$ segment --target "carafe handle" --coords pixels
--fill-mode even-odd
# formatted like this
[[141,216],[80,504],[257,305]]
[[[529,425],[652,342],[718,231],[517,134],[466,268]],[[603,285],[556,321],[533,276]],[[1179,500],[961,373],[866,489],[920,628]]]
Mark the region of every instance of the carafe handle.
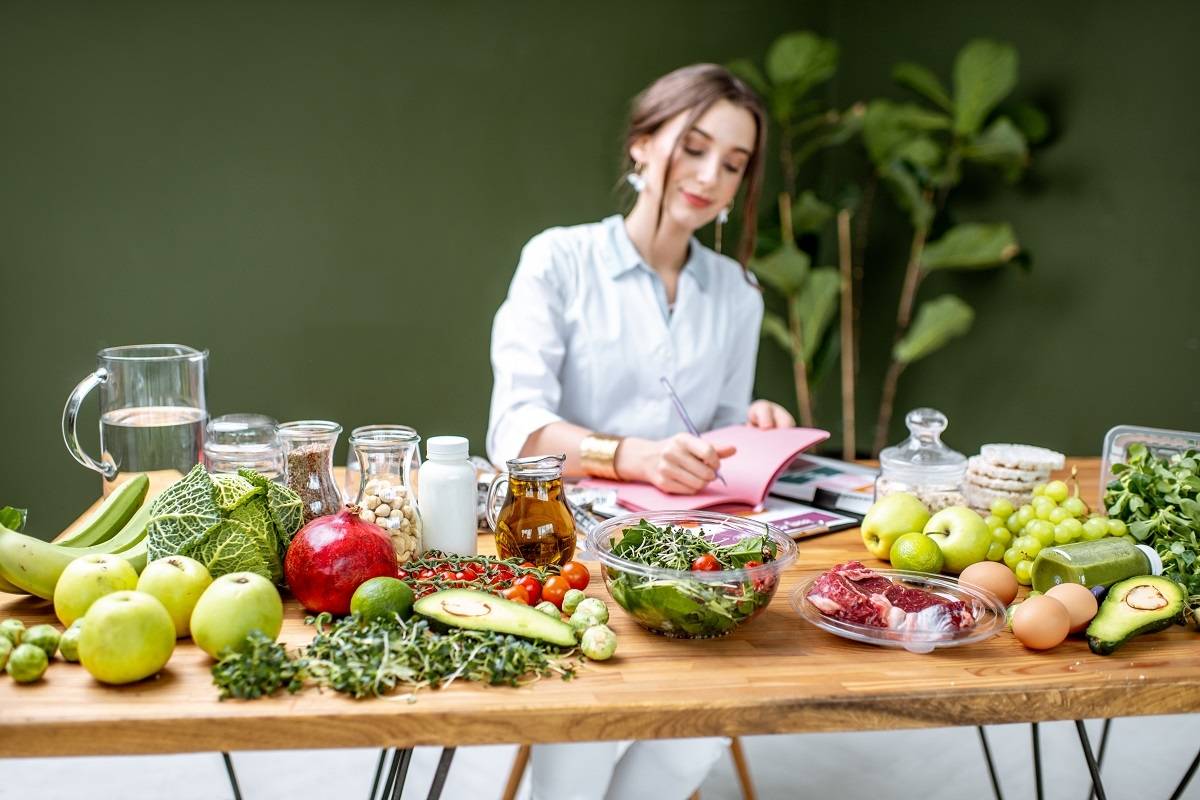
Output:
[[485,506],[485,511],[489,527],[495,532],[498,520],[498,515],[495,509],[495,501],[502,483],[507,491],[510,476],[506,473],[500,473],[494,477],[490,485]]
[[118,469],[114,463],[95,460],[85,452],[79,442],[77,432],[77,418],[80,407],[87,394],[97,386],[106,382],[108,378],[108,371],[101,367],[82,380],[71,393],[64,408],[62,420],[62,430],[65,445],[72,456],[82,465],[99,473],[107,480],[114,480]]

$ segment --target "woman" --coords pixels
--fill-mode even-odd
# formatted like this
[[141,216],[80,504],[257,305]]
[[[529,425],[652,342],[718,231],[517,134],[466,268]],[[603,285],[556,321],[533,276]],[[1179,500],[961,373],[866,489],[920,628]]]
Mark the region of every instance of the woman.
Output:
[[[714,479],[721,459],[733,454],[687,433],[659,379],[667,376],[696,424],[702,431],[743,422],[766,428],[795,424],[784,408],[765,399],[750,403],[763,307],[762,296],[745,266],[753,252],[766,123],[762,102],[753,91],[721,66],[702,64],[682,68],[659,79],[634,100],[626,142],[628,180],[639,194],[631,212],[593,224],[547,230],[526,244],[506,300],[496,314],[492,336],[494,384],[486,449],[495,464],[524,454],[567,453],[566,473],[649,482],[669,493],[694,494]],[[693,234],[716,220],[718,234],[744,182],[743,221],[736,262],[698,243]]]
[[[566,473],[648,482],[669,493],[697,493],[715,478],[721,460],[734,452],[687,433],[659,379],[668,377],[696,425],[703,430],[746,422],[764,428],[791,426],[795,422],[785,409],[764,399],[750,403],[763,307],[762,296],[745,266],[753,252],[766,124],[765,108],[752,90],[722,67],[700,63],[663,76],[634,99],[625,144],[627,179],[638,194],[631,212],[593,224],[546,230],[525,246],[507,298],[494,317],[491,354],[495,378],[487,443],[488,454],[496,465],[519,456],[566,452]],[[724,739],[553,745],[533,748],[533,796],[557,798],[688,797],[724,750]],[[742,185],[743,223],[736,261],[699,244],[694,232],[715,221],[717,238]]]

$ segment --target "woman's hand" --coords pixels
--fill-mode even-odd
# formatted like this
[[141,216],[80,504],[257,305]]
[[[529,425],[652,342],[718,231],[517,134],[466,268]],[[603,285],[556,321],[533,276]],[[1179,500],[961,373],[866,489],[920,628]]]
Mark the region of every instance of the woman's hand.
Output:
[[750,405],[748,413],[748,422],[751,426],[763,429],[795,427],[795,420],[788,411],[778,404],[767,400],[757,400]]
[[617,451],[616,470],[623,480],[638,480],[650,483],[665,492],[676,494],[694,494],[702,490],[714,479],[721,460],[734,454],[737,449],[732,446],[716,447],[702,438],[685,433],[681,433],[666,439],[654,441],[626,438]]

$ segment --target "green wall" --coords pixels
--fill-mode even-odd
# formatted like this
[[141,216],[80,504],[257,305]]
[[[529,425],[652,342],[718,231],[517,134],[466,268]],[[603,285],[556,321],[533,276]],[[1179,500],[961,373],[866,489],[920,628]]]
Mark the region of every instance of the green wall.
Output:
[[[1200,19],[1195,5],[1160,3],[1134,10],[1114,3],[921,4],[921,13],[882,3],[719,2],[344,4],[0,4],[0,349],[5,379],[0,503],[30,506],[34,531],[48,537],[95,497],[100,480],[68,458],[58,433],[62,402],[103,345],[179,341],[212,351],[208,399],[211,412],[262,411],[284,419],[322,416],[350,426],[385,421],[412,423],[425,434],[466,433],[481,452],[490,383],[486,338],[523,242],[544,227],[598,219],[616,209],[618,146],[627,100],[655,76],[683,63],[759,55],[780,32],[809,27],[840,39],[843,69],[831,89],[839,101],[891,92],[886,73],[902,57],[922,61],[945,73],[964,39],[983,34],[1013,41],[1022,52],[1022,92],[1051,106],[1062,134],[1040,157],[1029,185],[960,204],[962,216],[1011,219],[1036,260],[1034,271],[940,278],[978,308],[976,331],[906,374],[897,407],[933,403],[951,415],[950,441],[964,451],[996,438],[1042,442],[1076,453],[1096,452],[1105,429],[1121,421],[1196,429],[1200,424],[1199,339],[1191,313],[1200,292],[1192,243],[1200,162],[1192,139],[1200,121],[1191,99],[1198,58],[1187,36]],[[868,255],[864,415],[890,334],[902,228],[882,215],[879,244]],[[791,392],[788,367],[769,344],[760,358],[760,391],[787,402]],[[830,160],[822,182],[834,183],[845,164]],[[95,404],[84,418],[95,449]]]
[[[58,429],[63,402],[104,345],[178,341],[211,350],[210,412],[263,411],[281,419],[330,418],[350,427],[373,422],[411,423],[424,434],[461,433],[481,452],[490,390],[488,334],[524,241],[547,226],[596,220],[614,211],[623,120],[630,98],[653,78],[682,64],[761,53],[779,31],[822,24],[824,8],[798,2],[755,2],[744,11],[723,0],[642,3],[144,3],[0,4],[0,280],[4,434],[0,502],[31,507],[31,528],[45,537],[77,515],[98,493],[100,481],[68,457]],[[84,415],[95,453],[96,405]]]

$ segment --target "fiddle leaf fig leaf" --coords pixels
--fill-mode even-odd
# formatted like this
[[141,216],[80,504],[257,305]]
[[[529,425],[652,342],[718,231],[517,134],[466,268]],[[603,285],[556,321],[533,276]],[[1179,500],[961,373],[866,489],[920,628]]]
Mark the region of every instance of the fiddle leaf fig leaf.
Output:
[[772,312],[765,312],[762,324],[762,331],[763,335],[774,340],[785,352],[794,357],[794,344],[787,323],[779,315]]
[[803,357],[805,363],[811,363],[820,344],[825,330],[835,315],[838,307],[840,284],[840,275],[836,267],[821,267],[812,270],[803,288],[792,302],[792,312],[801,322]]
[[838,46],[833,40],[822,38],[809,30],[781,35],[770,47],[766,56],[766,73],[775,85],[790,85],[793,97],[798,98],[814,86],[829,79],[836,71],[838,60]]
[[1010,45],[985,39],[977,39],[967,43],[957,56],[953,70],[954,98],[954,131],[960,135],[973,136],[978,132],[987,116],[1013,89],[1017,81],[1018,57],[1016,49]]
[[764,98],[768,96],[771,90],[767,80],[754,62],[748,59],[743,58],[733,60],[726,65],[727,69],[750,86]]
[[963,149],[963,154],[966,159],[976,162],[997,166],[1004,171],[1006,179],[1013,182],[1018,178],[1028,162],[1028,149],[1025,137],[1013,122],[1006,117],[999,117]]
[[806,280],[810,266],[809,255],[788,242],[767,256],[751,261],[751,269],[761,280],[786,297],[790,297],[800,290]]
[[792,208],[792,224],[796,233],[818,233],[823,230],[835,213],[834,208],[817,197],[815,193],[810,190],[805,190],[794,202]]
[[939,269],[970,269],[975,270],[993,268],[1011,261],[1021,251],[1013,229],[1008,223],[965,223],[952,228],[935,241],[928,243],[921,254],[921,268],[928,271]]
[[898,161],[881,169],[878,174],[892,192],[898,204],[907,212],[914,228],[923,229],[928,228],[933,218],[934,210],[927,194],[912,169],[902,162]]
[[974,312],[966,302],[953,295],[944,295],[936,299],[923,303],[919,308],[912,325],[893,351],[893,358],[904,364],[909,364],[933,353],[955,338],[968,332],[973,322]]
[[895,158],[896,151],[907,145],[914,139],[926,137],[929,132],[948,130],[952,124],[951,118],[940,112],[929,110],[913,104],[899,104],[884,100],[876,100],[868,104],[863,121],[863,139],[872,162],[878,167],[886,164]]
[[892,77],[895,82],[919,94],[934,103],[947,112],[953,113],[954,107],[949,94],[935,74],[924,66],[911,62],[901,62],[893,68]]

